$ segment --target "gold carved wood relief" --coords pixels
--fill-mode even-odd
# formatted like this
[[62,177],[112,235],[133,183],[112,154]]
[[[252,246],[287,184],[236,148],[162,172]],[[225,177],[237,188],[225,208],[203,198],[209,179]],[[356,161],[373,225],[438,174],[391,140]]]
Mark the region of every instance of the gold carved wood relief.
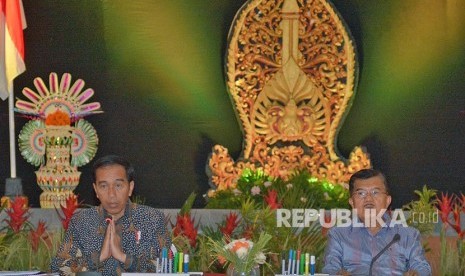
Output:
[[253,0],[247,2],[238,12],[230,30],[226,60],[227,88],[240,122],[244,136],[244,145],[243,152],[238,161],[234,161],[224,146],[216,145],[208,162],[212,182],[216,189],[222,190],[234,186],[243,169],[248,168],[254,169],[261,168],[269,175],[285,179],[296,170],[304,168],[320,179],[327,179],[335,183],[347,183],[351,174],[360,169],[372,166],[368,156],[360,147],[356,147],[351,153],[348,159],[341,157],[336,150],[336,136],[354,95],[354,84],[356,77],[356,58],[353,43],[343,23],[331,5],[323,0],[271,0],[265,1]]

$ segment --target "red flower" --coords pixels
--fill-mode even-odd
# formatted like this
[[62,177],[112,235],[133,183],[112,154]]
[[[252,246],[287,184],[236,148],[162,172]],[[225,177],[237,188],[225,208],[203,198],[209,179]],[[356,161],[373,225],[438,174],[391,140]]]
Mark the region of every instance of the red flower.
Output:
[[226,236],[228,240],[231,236],[233,232],[239,224],[240,220],[238,217],[239,216],[235,213],[230,212],[230,213],[226,218],[225,225],[219,227],[220,231],[224,234],[222,235]]
[[57,211],[57,213],[61,220],[64,229],[67,230],[69,225],[69,223],[74,213],[79,206],[78,199],[76,195],[71,194],[66,200],[66,206],[60,205],[63,216]]
[[255,227],[254,229],[253,225],[250,224],[246,226],[245,227],[243,234],[243,237],[248,240],[252,240],[253,235],[255,231]]
[[194,225],[194,221],[191,217],[189,213],[186,213],[183,215],[178,214],[176,220],[176,224],[173,230],[174,237],[175,236],[177,236],[182,235],[188,238],[191,246],[195,248],[196,244],[197,235],[198,231]]
[[450,222],[451,227],[456,231],[460,239],[462,238],[465,233],[465,231],[463,232],[462,233],[460,221],[461,209],[462,209],[457,202],[454,206],[452,213],[453,213],[454,220],[454,224],[451,224]]
[[449,224],[449,218],[448,220],[449,215],[452,210],[453,200],[453,195],[450,195],[442,193],[440,199],[438,196],[438,209],[439,209],[442,222],[446,225]]
[[18,233],[23,225],[27,220],[29,217],[28,210],[29,212],[29,207],[25,206],[27,199],[23,197],[16,197],[11,204],[11,208],[7,209],[6,212],[8,215],[10,219],[5,219],[5,220],[12,230],[16,233]]
[[460,198],[458,198],[460,204],[462,209],[462,212],[465,212],[465,196],[462,192],[460,195]]
[[44,235],[46,232],[45,222],[41,220],[40,220],[35,231],[32,228],[29,233],[29,237],[31,242],[32,248],[34,252],[37,252],[39,245],[40,240],[43,238],[45,241],[48,237],[48,236],[43,237]]
[[268,195],[264,196],[264,199],[267,203],[269,207],[273,210],[280,208],[281,208],[282,204],[278,202],[278,194],[276,190],[272,189],[270,189],[267,194]]

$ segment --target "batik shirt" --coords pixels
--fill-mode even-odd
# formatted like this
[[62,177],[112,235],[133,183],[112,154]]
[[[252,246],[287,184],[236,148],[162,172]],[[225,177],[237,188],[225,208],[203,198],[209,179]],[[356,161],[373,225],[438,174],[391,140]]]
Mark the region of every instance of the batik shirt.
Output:
[[390,243],[396,234],[400,234],[400,240],[394,243],[373,263],[372,270],[372,275],[383,276],[400,276],[410,270],[415,270],[421,276],[431,276],[431,268],[424,255],[424,251],[420,241],[420,235],[417,229],[409,227],[405,227],[400,224],[391,225],[389,216],[385,214],[383,218],[387,226],[381,228],[376,234],[372,234],[365,226],[357,227],[353,225],[346,227],[334,227],[328,231],[328,242],[325,253],[323,273],[328,273],[331,275],[335,275],[342,270],[348,271],[351,275],[369,275],[370,265],[374,257]]
[[121,238],[122,251],[127,255],[125,264],[112,257],[104,261],[99,261],[100,254],[106,232],[107,224],[105,220],[107,213],[102,206],[83,209],[74,215],[60,247],[55,258],[52,259],[51,270],[65,275],[81,271],[97,271],[105,275],[119,275],[123,272],[156,272],[156,259],[160,254],[162,247],[170,248],[171,242],[166,227],[164,216],[160,211],[147,206],[134,204],[128,201],[124,215],[115,222],[116,232]]

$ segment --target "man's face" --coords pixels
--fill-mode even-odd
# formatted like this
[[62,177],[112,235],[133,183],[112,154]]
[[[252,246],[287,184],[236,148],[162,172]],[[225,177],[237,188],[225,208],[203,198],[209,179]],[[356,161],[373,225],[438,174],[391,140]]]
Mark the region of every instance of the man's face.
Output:
[[353,209],[356,209],[358,216],[361,220],[361,221],[365,221],[365,210],[372,209],[376,210],[376,216],[383,210],[387,209],[391,202],[391,196],[387,194],[386,188],[383,179],[380,175],[366,179],[359,179],[355,180],[353,193],[350,198],[349,202]]
[[124,215],[125,207],[128,200],[132,193],[134,186],[134,181],[129,182],[127,178],[126,172],[124,167],[120,165],[109,165],[97,169],[95,173],[96,177],[95,183],[93,184],[96,195],[105,210],[112,216],[115,221]]

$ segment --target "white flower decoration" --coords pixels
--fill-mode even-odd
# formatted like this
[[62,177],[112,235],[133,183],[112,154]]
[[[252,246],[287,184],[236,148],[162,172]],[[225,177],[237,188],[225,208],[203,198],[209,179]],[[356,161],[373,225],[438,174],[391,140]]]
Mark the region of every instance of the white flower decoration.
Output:
[[264,264],[266,261],[266,257],[264,253],[262,252],[260,252],[256,255],[255,259],[256,263],[260,264]]
[[238,195],[242,194],[242,192],[236,188],[234,189],[232,190],[234,191],[232,191],[234,195],[238,196]]

